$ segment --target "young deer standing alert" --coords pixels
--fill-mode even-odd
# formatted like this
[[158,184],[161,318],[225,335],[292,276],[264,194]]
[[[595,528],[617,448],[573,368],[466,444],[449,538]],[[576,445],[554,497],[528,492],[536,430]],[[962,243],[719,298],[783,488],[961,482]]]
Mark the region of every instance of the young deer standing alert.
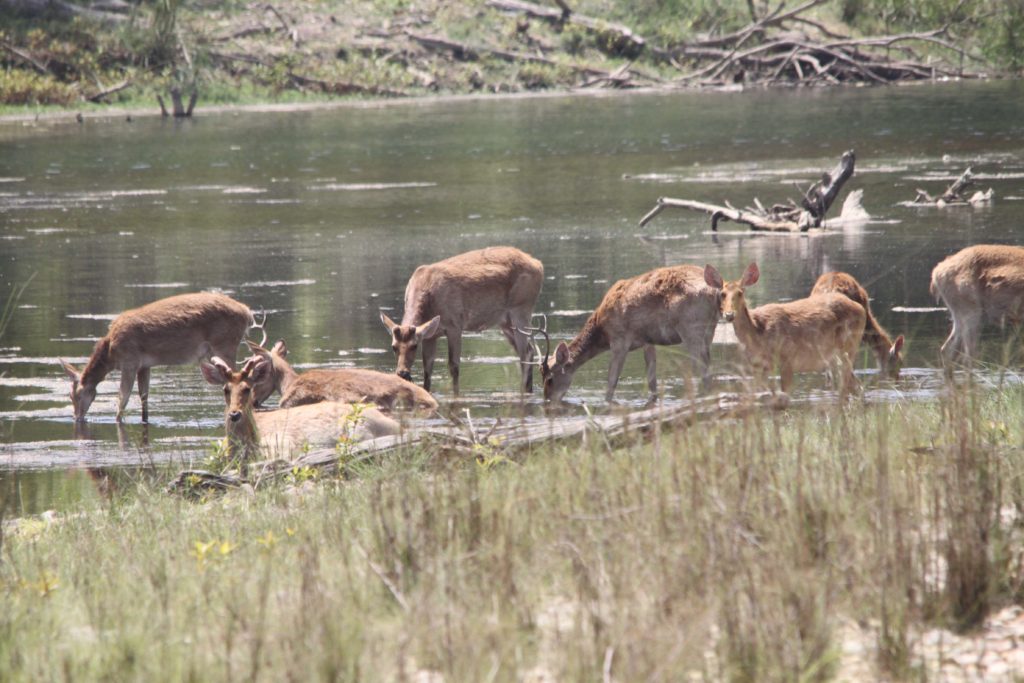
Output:
[[201,364],[202,374],[208,383],[223,387],[226,405],[225,422],[228,456],[251,460],[257,456],[289,458],[305,445],[329,447],[336,445],[341,437],[357,441],[400,433],[400,424],[373,408],[356,409],[352,404],[333,401],[263,412],[254,412],[255,385],[271,370],[269,363],[260,358],[250,358],[237,373],[226,361],[214,356],[210,362]]
[[842,366],[841,394],[845,395],[857,386],[853,372],[853,359],[864,333],[866,315],[865,308],[842,294],[828,293],[786,303],[764,305],[751,310],[747,306],[743,291],[758,281],[759,271],[755,263],[750,263],[739,281],[724,281],[718,271],[710,265],[704,269],[707,285],[721,289],[722,311],[727,321],[731,321],[738,339],[748,360],[762,379],[771,368],[779,367],[781,391],[789,392],[794,372],[818,371],[827,368],[837,358]]
[[256,343],[247,342],[254,356],[262,359],[270,365],[269,370],[254,386],[254,403],[258,408],[275,390],[281,393],[280,407],[285,408],[327,401],[366,402],[388,410],[401,406],[432,413],[436,411],[438,404],[428,391],[394,374],[354,368],[334,368],[309,370],[299,375],[286,360],[288,350],[284,341],[279,339],[269,351]]
[[82,421],[96,396],[96,386],[113,370],[120,370],[121,376],[117,420],[121,421],[136,378],[142,405],[142,421],[148,422],[148,398],[151,367],[159,365],[176,365],[187,364],[216,355],[234,361],[238,346],[249,328],[256,325],[253,315],[248,307],[222,294],[202,292],[169,297],[120,314],[111,324],[107,335],[98,341],[85,367],[81,370],[62,360],[65,371],[72,381],[71,398],[75,419]]
[[574,373],[587,361],[605,351],[611,350],[606,399],[612,400],[628,352],[643,347],[648,387],[652,396],[656,395],[656,345],[682,345],[693,362],[695,373],[699,371],[705,387],[709,384],[710,348],[720,311],[719,291],[705,282],[702,267],[689,265],[660,268],[630,279],[620,280],[611,287],[576,337],[569,343],[559,342],[551,361],[548,348],[541,363],[545,400],[560,401],[571,384]]
[[820,275],[811,292],[811,296],[828,293],[837,293],[842,294],[864,307],[866,314],[866,323],[862,341],[871,347],[876,356],[880,374],[894,380],[898,379],[903,361],[901,350],[904,343],[904,335],[899,335],[894,342],[872,313],[867,292],[853,276],[843,272],[830,272]]
[[461,339],[463,331],[480,331],[498,325],[522,362],[523,390],[532,392],[532,345],[527,335],[520,330],[530,323],[534,306],[542,285],[544,272],[542,262],[513,247],[492,247],[461,254],[433,264],[418,266],[407,284],[402,322],[398,325],[382,312],[381,320],[392,336],[392,347],[397,357],[397,375],[409,381],[417,347],[421,347],[424,370],[423,387],[429,392],[437,341],[442,334],[447,336],[448,362],[454,394],[459,394],[459,365],[461,353]]
[[963,356],[968,362],[976,356],[982,328],[985,322],[1018,325],[1024,320],[1024,248],[1004,245],[976,245],[964,249],[944,259],[932,271],[930,292],[945,303],[952,317],[952,329],[941,348],[941,356],[947,366]]

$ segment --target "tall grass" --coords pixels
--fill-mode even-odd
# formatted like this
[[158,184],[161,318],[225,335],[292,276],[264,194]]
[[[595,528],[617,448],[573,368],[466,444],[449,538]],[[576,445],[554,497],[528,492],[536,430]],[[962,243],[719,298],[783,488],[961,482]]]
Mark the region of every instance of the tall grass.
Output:
[[966,386],[934,404],[832,406],[697,425],[620,449],[601,444],[547,448],[495,467],[415,451],[390,458],[348,480],[326,479],[253,495],[241,493],[195,505],[143,487],[113,499],[103,513],[69,516],[53,524],[28,519],[7,534],[0,567],[0,680],[78,680],[654,680],[825,681],[838,670],[841,626],[849,620],[871,625],[876,635],[875,661],[887,675],[923,677],[914,660],[915,636],[923,624],[969,628],[1002,601],[1018,599],[1009,510],[1021,501],[1018,482],[1024,470],[1020,452],[1024,400],[1018,387],[982,394]]

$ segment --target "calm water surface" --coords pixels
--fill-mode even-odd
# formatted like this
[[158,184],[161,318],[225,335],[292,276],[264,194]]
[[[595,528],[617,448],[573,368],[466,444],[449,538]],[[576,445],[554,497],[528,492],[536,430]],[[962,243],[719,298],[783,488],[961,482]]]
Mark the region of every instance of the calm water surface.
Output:
[[[267,312],[270,339],[286,338],[296,367],[355,366],[391,371],[395,365],[378,310],[400,317],[404,285],[415,266],[495,243],[518,246],[544,261],[547,277],[537,310],[547,313],[554,339],[570,339],[613,281],[672,263],[715,264],[727,278],[737,277],[749,261],[758,261],[763,278],[748,294],[754,303],[800,298],[824,270],[852,272],[871,292],[876,315],[890,331],[907,333],[908,372],[897,386],[877,383],[867,354],[860,359],[869,401],[929,397],[940,382],[933,367],[948,321],[928,295],[928,274],[938,260],[965,245],[981,242],[1020,243],[1024,204],[1024,87],[1016,82],[898,88],[474,100],[291,113],[202,114],[191,122],[148,118],[0,124],[0,304],[27,282],[0,343],[0,486],[16,514],[76,505],[96,496],[88,468],[201,460],[222,431],[222,397],[192,366],[154,370],[148,430],[141,425],[137,396],[132,396],[125,428],[115,426],[116,374],[101,384],[86,432],[75,430],[60,358],[82,363],[113,317],[124,309],[176,293],[215,288]],[[795,198],[847,149],[856,149],[858,164],[848,189],[862,189],[872,221],[812,236],[711,232],[703,214],[666,211],[643,231],[636,223],[660,195],[739,204]],[[544,420],[537,396],[520,405],[516,391],[518,366],[498,331],[469,337],[463,346],[462,399],[454,409],[485,421],[505,413]],[[904,206],[919,187],[937,194],[970,163],[997,198],[990,207],[937,210]],[[581,369],[570,395],[575,409],[602,410],[607,355]],[[623,403],[641,405],[646,394],[640,353],[628,361],[617,395]],[[659,350],[659,375],[669,398],[684,395],[681,353]],[[713,359],[720,386],[728,387],[738,371],[736,346],[717,343]],[[434,385],[443,404],[451,398],[447,370],[439,361]],[[827,386],[821,377],[804,377],[799,391],[812,394]],[[996,335],[985,351],[996,361],[1001,348]]]

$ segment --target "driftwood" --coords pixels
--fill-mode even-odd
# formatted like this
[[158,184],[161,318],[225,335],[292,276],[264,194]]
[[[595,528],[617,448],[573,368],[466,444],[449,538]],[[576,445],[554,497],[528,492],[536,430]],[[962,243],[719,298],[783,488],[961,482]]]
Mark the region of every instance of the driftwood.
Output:
[[[192,90],[187,107],[183,103],[181,91],[178,87],[173,87],[170,91],[173,109],[173,116],[177,118],[182,118],[191,117],[198,97],[198,93],[196,89]],[[158,94],[157,97],[161,110],[162,117],[167,117],[170,115],[166,107],[162,96]]]
[[102,102],[106,97],[126,89],[131,86],[131,82],[126,80],[119,84],[104,89],[86,98],[88,101],[96,103]]
[[740,210],[727,203],[723,206],[698,201],[660,197],[654,207],[638,223],[642,228],[666,208],[681,208],[705,212],[711,215],[712,231],[717,231],[719,221],[726,220],[744,224],[753,230],[781,232],[804,232],[812,228],[824,227],[825,216],[844,185],[854,172],[855,153],[851,150],[844,153],[832,173],[823,173],[822,178],[807,190],[799,206],[790,200],[788,204],[775,204],[768,210],[755,198],[756,207],[750,207]]
[[244,476],[237,472],[217,473],[201,470],[183,470],[167,486],[168,491],[194,496],[205,491],[224,491],[249,485],[256,489],[262,484],[288,476],[299,467],[330,472],[401,449],[420,448],[460,453],[483,460],[506,457],[552,442],[597,436],[610,444],[621,443],[627,439],[647,436],[664,427],[679,427],[701,420],[724,418],[763,408],[782,408],[789,404],[785,395],[763,392],[754,395],[725,394],[697,399],[675,406],[654,408],[628,413],[520,423],[504,426],[499,423],[486,430],[476,428],[469,418],[465,424],[449,429],[412,429],[399,436],[386,436],[354,444],[343,453],[333,449],[322,449],[311,451],[292,461],[272,460],[249,464]]
[[924,190],[919,188],[916,191],[917,195],[911,203],[915,205],[933,205],[937,207],[975,205],[986,203],[992,200],[994,195],[992,188],[985,191],[976,191],[970,197],[966,196],[965,191],[974,184],[973,169],[969,166],[940,196],[934,197]]

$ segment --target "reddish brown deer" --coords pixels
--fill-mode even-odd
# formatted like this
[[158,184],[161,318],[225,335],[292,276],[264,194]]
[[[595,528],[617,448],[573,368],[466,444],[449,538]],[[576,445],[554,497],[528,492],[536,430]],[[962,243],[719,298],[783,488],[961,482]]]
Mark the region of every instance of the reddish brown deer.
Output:
[[590,359],[605,351],[611,351],[605,400],[612,401],[627,353],[642,347],[646,364],[648,388],[652,397],[656,395],[656,345],[681,345],[692,360],[695,375],[699,371],[705,388],[710,384],[710,348],[720,311],[719,291],[705,282],[702,268],[690,264],[657,269],[633,278],[618,281],[608,291],[598,307],[570,343],[559,342],[552,361],[547,351],[541,363],[545,400],[560,401],[571,384],[574,373]]
[[258,456],[289,458],[305,446],[333,447],[343,438],[356,441],[400,433],[400,424],[371,407],[357,408],[351,404],[333,401],[263,412],[254,412],[255,386],[265,373],[271,372],[270,364],[261,358],[251,358],[236,372],[227,362],[214,356],[210,362],[201,364],[202,373],[207,382],[223,387],[226,405],[225,422],[228,456],[251,460]]
[[862,341],[872,349],[876,356],[880,374],[894,380],[898,379],[903,362],[901,350],[904,344],[904,337],[901,333],[894,341],[872,314],[867,292],[852,275],[842,272],[829,272],[821,275],[816,282],[810,295],[830,293],[842,294],[864,307],[866,314],[866,324]]
[[452,380],[453,393],[458,396],[462,333],[466,331],[480,331],[498,325],[522,362],[523,390],[532,393],[532,363],[533,346],[522,328],[528,325],[543,281],[544,271],[540,261],[513,247],[492,247],[461,254],[433,264],[418,266],[407,284],[402,322],[398,325],[382,312],[380,318],[392,336],[392,347],[397,357],[396,374],[409,381],[417,347],[421,348],[424,370],[423,387],[429,391],[437,341],[442,334],[448,338],[448,365]]
[[254,343],[248,342],[249,347],[256,357],[261,358],[270,365],[270,371],[263,374],[261,380],[255,383],[254,403],[258,407],[275,391],[281,392],[280,408],[291,407],[327,401],[366,402],[388,410],[398,407],[406,407],[432,413],[437,410],[438,404],[428,391],[394,374],[354,368],[334,368],[309,370],[299,375],[287,361],[288,350],[284,340],[278,340],[270,351]]
[[795,372],[808,372],[826,369],[837,358],[841,366],[841,394],[845,395],[857,387],[853,369],[853,357],[863,336],[866,319],[865,308],[844,295],[833,293],[822,294],[790,302],[765,305],[749,310],[744,297],[744,290],[758,281],[759,271],[755,263],[750,263],[739,281],[724,281],[716,269],[710,265],[705,268],[705,279],[708,285],[721,290],[723,313],[727,321],[731,321],[738,339],[748,360],[762,380],[771,368],[779,367],[781,391],[788,392]]
[[210,292],[200,292],[169,297],[122,313],[111,323],[107,335],[98,341],[85,367],[81,370],[62,360],[65,371],[72,381],[71,398],[75,419],[83,420],[95,398],[97,385],[113,370],[120,370],[121,376],[117,420],[121,421],[136,378],[142,405],[142,421],[148,423],[148,398],[151,366],[191,364],[215,355],[234,361],[238,346],[249,328],[256,325],[253,314],[247,306],[224,295]]
[[1006,324],[1019,325],[1024,319],[1024,248],[1004,245],[975,245],[964,249],[946,258],[932,269],[930,292],[945,303],[952,317],[952,329],[941,348],[941,355],[947,366],[963,356],[968,362],[976,356],[984,322],[997,322],[1002,326]]

